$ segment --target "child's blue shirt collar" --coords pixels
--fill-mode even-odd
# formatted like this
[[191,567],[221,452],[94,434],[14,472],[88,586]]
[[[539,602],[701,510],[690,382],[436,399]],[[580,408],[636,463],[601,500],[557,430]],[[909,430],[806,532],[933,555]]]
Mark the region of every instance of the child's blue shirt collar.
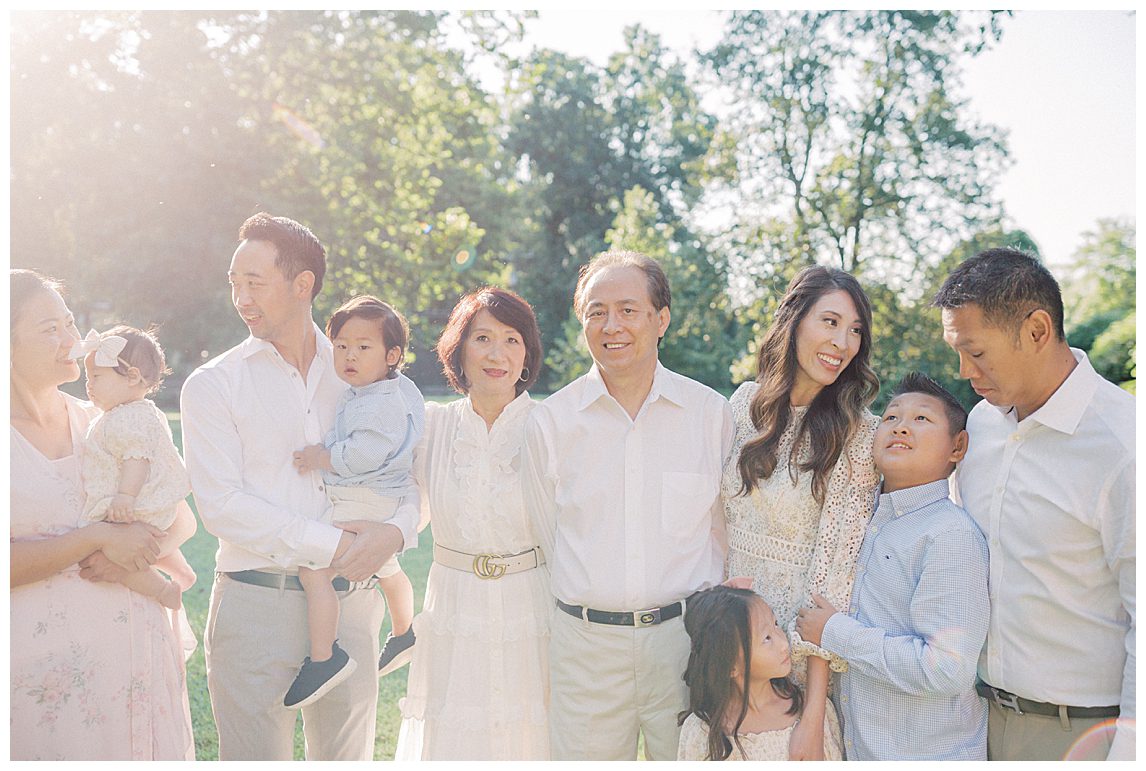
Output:
[[949,480],[945,478],[936,481],[899,490],[889,493],[883,493],[881,486],[877,504],[877,511],[885,506],[892,506],[896,516],[903,516],[945,498],[949,498]]

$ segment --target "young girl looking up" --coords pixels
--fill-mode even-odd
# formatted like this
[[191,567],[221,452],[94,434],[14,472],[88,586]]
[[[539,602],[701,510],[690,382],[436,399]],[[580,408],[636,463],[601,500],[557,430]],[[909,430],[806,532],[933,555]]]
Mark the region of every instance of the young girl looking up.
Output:
[[[689,710],[681,714],[682,728],[677,760],[788,760],[790,735],[801,717],[804,699],[800,690],[788,676],[792,668],[788,636],[779,626],[769,605],[751,590],[720,586],[699,592],[688,599],[684,623],[692,644],[684,678],[690,690]],[[839,729],[833,707],[829,701],[824,718],[824,757],[828,760],[841,760]]]
[[[82,475],[85,497],[84,521],[144,522],[164,531],[176,520],[176,506],[191,491],[189,478],[174,443],[166,416],[146,397],[158,391],[164,375],[168,374],[164,354],[153,332],[120,325],[101,335],[93,330],[73,347],[72,358],[84,357],[87,394],[92,403],[103,412],[90,425],[84,444]],[[195,573],[178,549],[147,570],[128,574],[120,582],[136,592],[153,597],[170,609],[180,608],[182,593],[195,583]],[[154,568],[169,574],[170,581]]]
[[[400,373],[408,338],[407,321],[389,305],[369,295],[350,299],[331,316],[326,333],[333,343],[335,371],[350,386],[339,401],[334,426],[323,444],[312,445],[294,453],[294,463],[300,474],[321,471],[332,506],[332,523],[359,520],[381,522],[391,519],[401,498],[414,489],[411,474],[413,451],[424,429],[424,401],[414,382]],[[297,709],[310,704],[347,678],[357,665],[336,642],[340,602],[331,581],[338,573],[332,568],[315,570],[299,567],[299,578],[307,598],[311,655],[306,658],[284,699],[284,706]],[[409,661],[413,643],[413,587],[393,556],[376,575],[391,613],[392,629],[377,664],[382,675]]]

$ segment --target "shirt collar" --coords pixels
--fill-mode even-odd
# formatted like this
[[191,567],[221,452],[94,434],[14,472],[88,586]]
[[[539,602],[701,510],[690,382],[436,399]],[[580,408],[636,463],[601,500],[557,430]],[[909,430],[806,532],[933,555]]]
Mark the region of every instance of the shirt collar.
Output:
[[949,497],[949,484],[947,478],[929,483],[906,488],[889,493],[880,493],[878,507],[882,508],[887,505],[892,505],[896,516],[903,516],[943,499]]
[[[251,334],[240,345],[242,358],[246,359],[259,353],[268,352],[278,352],[271,342],[256,338]],[[319,327],[312,320],[312,327],[316,335],[316,355],[326,363],[333,363],[332,353],[333,349],[332,344]]]
[[399,373],[397,377],[383,379],[359,387],[353,386],[349,386],[348,391],[355,396],[377,394],[391,394],[400,392],[400,378],[403,376]]
[[1070,348],[1077,365],[1064,381],[1041,407],[1028,417],[1050,428],[1069,435],[1074,433],[1097,388],[1100,377],[1096,372],[1085,353],[1081,349]]
[[[650,391],[645,400],[645,404],[650,404],[662,397],[676,405],[683,406],[683,402],[680,385],[672,376],[671,372],[658,361],[654,373],[653,382]],[[611,396],[595,362],[585,376],[585,382],[580,403],[578,409],[583,410],[604,396]]]

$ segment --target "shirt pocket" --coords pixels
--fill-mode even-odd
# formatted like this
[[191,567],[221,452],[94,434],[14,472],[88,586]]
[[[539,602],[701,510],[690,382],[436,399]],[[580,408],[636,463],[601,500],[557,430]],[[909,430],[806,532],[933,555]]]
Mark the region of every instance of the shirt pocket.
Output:
[[684,541],[692,540],[708,530],[710,511],[718,493],[716,478],[710,475],[690,472],[662,472],[661,517],[663,531],[672,537]]

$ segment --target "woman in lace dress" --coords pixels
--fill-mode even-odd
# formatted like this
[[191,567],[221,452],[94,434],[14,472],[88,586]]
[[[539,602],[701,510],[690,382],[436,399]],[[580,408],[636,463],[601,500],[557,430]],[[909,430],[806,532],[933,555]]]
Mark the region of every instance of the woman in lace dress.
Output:
[[400,704],[402,720],[396,753],[397,760],[540,760],[549,758],[547,713],[548,687],[547,645],[551,596],[520,489],[520,456],[525,420],[534,405],[526,389],[536,380],[542,356],[538,327],[531,307],[513,292],[485,287],[462,298],[454,309],[436,348],[448,381],[464,398],[445,405],[427,403],[425,437],[415,454],[414,475],[431,518],[435,549],[422,610],[414,622],[416,637],[406,696]]
[[78,337],[72,316],[54,284],[31,271],[15,270],[11,272],[11,670],[10,675],[11,757],[15,759],[108,760],[193,760],[193,746],[181,647],[168,611],[153,599],[131,591],[113,579],[149,567],[161,550],[171,552],[194,532],[194,517],[184,502],[168,535],[142,522],[126,524],[99,522],[80,527],[84,509],[80,468],[84,434],[99,410],[58,390],[59,385],[77,380],[80,366],[69,354]]
[[[821,594],[841,609],[848,606],[856,558],[871,511],[878,479],[871,450],[878,419],[866,409],[878,393],[878,380],[870,368],[871,312],[869,300],[854,277],[837,269],[813,265],[801,271],[791,283],[758,350],[756,381],[743,384],[731,398],[736,428],[734,447],[721,481],[729,539],[727,576],[751,576],[754,588],[774,610],[778,623],[793,636],[793,660],[809,657],[795,666],[794,675],[807,689],[805,716],[792,735],[792,758],[820,758],[823,745],[823,721],[829,677],[829,655],[795,635],[794,621],[798,608],[812,605],[812,593]],[[830,663],[836,670],[845,665],[836,658]]]

